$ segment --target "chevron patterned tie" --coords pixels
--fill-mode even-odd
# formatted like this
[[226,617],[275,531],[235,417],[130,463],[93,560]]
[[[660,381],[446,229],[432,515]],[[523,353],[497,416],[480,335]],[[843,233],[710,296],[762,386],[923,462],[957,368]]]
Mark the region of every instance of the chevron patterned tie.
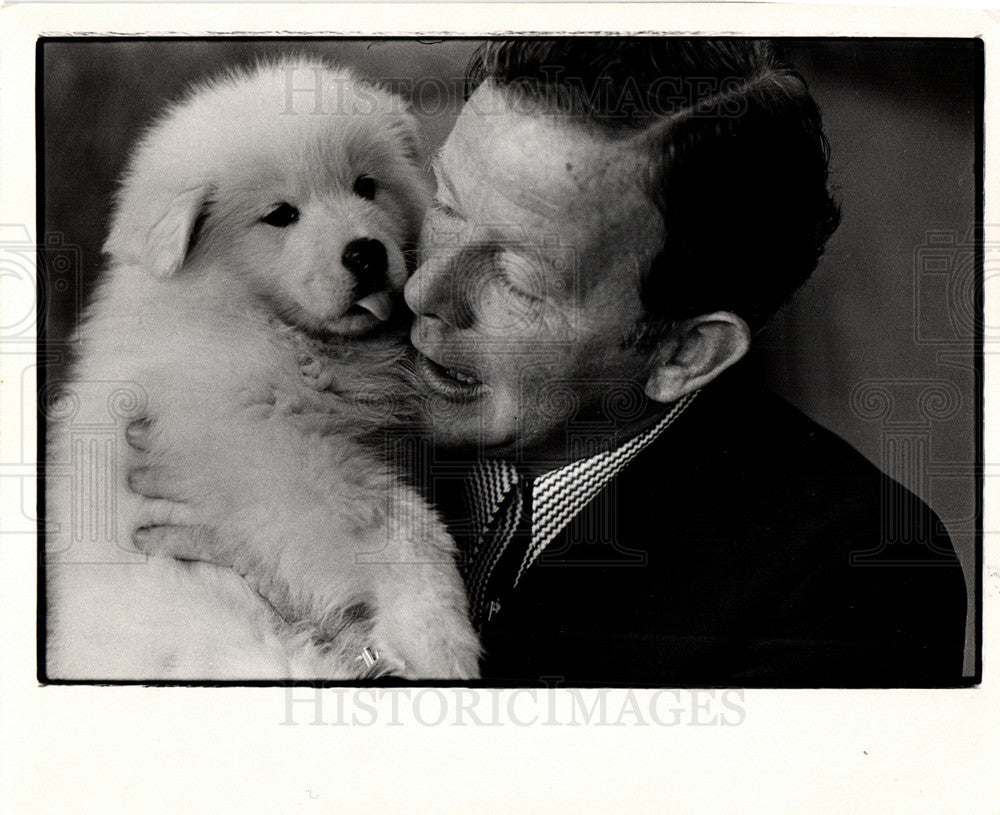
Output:
[[461,563],[474,623],[479,630],[499,613],[504,600],[545,549],[578,513],[590,501],[643,450],[660,436],[687,408],[698,394],[696,390],[677,401],[654,427],[614,448],[580,459],[532,478],[522,476],[511,462],[494,459],[485,460],[474,465],[465,483],[465,500],[474,526],[481,531],[461,536],[465,557]]
[[532,480],[522,476],[508,462],[491,462],[476,472],[481,500],[494,504],[496,508],[482,533],[475,540],[465,575],[473,623],[480,630],[501,610],[503,598],[513,587],[518,571],[530,544],[531,525],[530,518]]

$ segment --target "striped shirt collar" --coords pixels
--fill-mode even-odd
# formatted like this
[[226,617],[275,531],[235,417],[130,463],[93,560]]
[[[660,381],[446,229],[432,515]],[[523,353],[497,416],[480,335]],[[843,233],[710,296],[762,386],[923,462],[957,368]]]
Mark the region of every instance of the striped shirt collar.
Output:
[[[532,491],[531,541],[517,574],[517,579],[582,509],[592,499],[641,452],[656,440],[684,411],[698,395],[696,391],[679,400],[655,426],[617,447],[543,473],[535,479]],[[503,460],[491,459],[475,464],[466,487],[470,511],[477,529],[487,529],[507,494],[521,479],[515,464]]]

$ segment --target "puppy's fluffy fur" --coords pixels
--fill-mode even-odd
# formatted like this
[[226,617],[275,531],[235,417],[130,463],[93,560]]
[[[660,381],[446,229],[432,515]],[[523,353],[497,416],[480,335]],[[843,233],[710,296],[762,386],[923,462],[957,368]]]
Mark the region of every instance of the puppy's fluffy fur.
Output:
[[[386,320],[406,278],[403,246],[416,235],[429,191],[415,156],[416,125],[397,97],[328,65],[291,59],[226,76],[196,88],[163,115],[137,147],[121,188],[106,249],[111,262],[80,329],[82,353],[49,438],[47,590],[48,609],[47,672],[51,678],[132,679],[354,678],[384,671],[409,677],[460,678],[477,676],[478,643],[468,622],[464,590],[453,561],[453,543],[430,507],[365,444],[375,430],[407,422],[417,397],[405,373],[403,333]],[[150,523],[193,520],[213,528],[218,562],[232,562],[238,569],[137,553],[131,543],[132,530]],[[123,435],[129,420],[150,417],[153,443],[145,459],[168,467],[191,516],[168,516],[178,505],[142,500],[127,489],[126,476],[137,462]],[[386,268],[377,286],[345,268],[345,246],[359,239],[377,240],[386,248]],[[236,572],[255,576],[272,606],[252,590]]]

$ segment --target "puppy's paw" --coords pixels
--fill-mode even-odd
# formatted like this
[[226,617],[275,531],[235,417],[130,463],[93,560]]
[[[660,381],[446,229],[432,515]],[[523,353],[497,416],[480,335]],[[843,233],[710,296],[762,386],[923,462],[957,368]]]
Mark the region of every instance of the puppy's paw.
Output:
[[298,360],[300,372],[304,382],[311,388],[322,391],[330,389],[334,382],[333,374],[321,358],[310,354],[300,354]]

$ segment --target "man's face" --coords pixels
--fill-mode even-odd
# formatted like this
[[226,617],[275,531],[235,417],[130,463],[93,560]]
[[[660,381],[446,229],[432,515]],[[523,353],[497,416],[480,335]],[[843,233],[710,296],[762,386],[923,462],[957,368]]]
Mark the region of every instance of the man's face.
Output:
[[490,453],[508,455],[518,450],[553,461],[569,459],[567,425],[592,427],[598,434],[636,422],[652,408],[643,395],[649,360],[626,342],[642,313],[639,284],[662,240],[662,224],[655,207],[643,190],[644,157],[626,140],[613,141],[553,116],[516,110],[502,92],[485,83],[469,100],[436,161],[438,192],[421,233],[421,264],[405,287],[406,300],[417,316],[412,331],[412,343],[426,358],[419,361],[430,395],[430,419],[436,444],[484,446]]

